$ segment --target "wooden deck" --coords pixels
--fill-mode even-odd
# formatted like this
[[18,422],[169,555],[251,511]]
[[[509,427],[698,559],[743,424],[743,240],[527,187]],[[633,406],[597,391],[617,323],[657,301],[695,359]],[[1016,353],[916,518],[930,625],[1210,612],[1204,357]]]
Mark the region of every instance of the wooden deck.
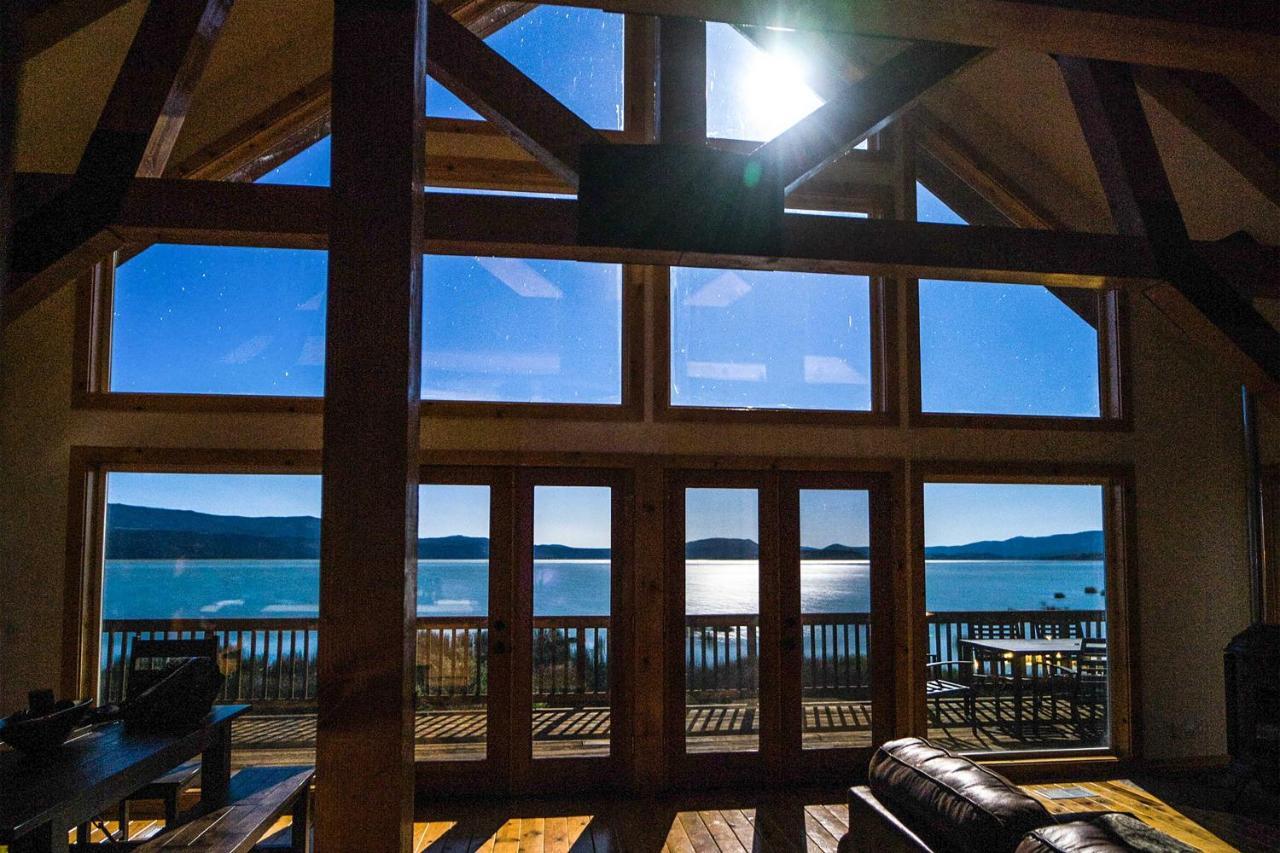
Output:
[[[1004,700],[1003,723],[999,723],[991,700],[981,700],[977,708],[978,724],[976,732],[963,717],[959,703],[943,704],[941,719],[931,713],[929,737],[943,745],[962,751],[1000,751],[1076,747],[1096,745],[1096,741],[1083,741],[1064,704],[1053,718],[1042,708],[1038,732],[1028,725],[1022,737],[1015,736],[1011,724],[1012,702]],[[315,745],[315,714],[258,715],[238,722],[233,731],[233,747],[237,764],[309,760],[305,756]],[[607,754],[611,723],[608,708],[540,708],[534,710],[534,739],[539,756]],[[466,760],[483,758],[487,724],[483,709],[419,712],[416,722],[418,760]],[[866,747],[871,745],[871,708],[866,701],[817,701],[804,704],[805,747]],[[757,736],[758,714],[746,705],[720,704],[690,707],[685,721],[689,750],[703,752],[740,747]],[[1032,707],[1029,699],[1023,703],[1027,721],[1032,720]]]

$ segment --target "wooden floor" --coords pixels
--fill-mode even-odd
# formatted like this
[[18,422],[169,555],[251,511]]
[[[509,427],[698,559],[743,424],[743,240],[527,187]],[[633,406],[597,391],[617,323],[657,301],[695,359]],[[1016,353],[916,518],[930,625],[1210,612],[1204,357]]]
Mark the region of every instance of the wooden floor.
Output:
[[[421,808],[414,835],[414,852],[445,853],[598,853],[627,850],[636,853],[768,853],[772,851],[836,851],[839,840],[848,832],[847,808],[835,791],[790,793],[690,795],[660,799],[611,799],[560,801],[445,802]],[[1112,810],[1132,813],[1189,845],[1213,853],[1235,850],[1258,853],[1280,849],[1280,817],[1270,821],[1246,818],[1216,810],[1168,804],[1128,779],[1101,782],[1065,783],[1026,786],[1052,812]],[[159,832],[157,821],[134,821],[130,827],[134,839]],[[1048,795],[1067,787],[1084,787],[1090,796],[1063,800]],[[287,818],[278,823],[276,831],[287,828]]]

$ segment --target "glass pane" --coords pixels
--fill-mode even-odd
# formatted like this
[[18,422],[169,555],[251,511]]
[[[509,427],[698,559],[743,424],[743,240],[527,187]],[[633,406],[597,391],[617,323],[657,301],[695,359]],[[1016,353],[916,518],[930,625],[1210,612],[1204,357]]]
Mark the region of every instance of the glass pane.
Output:
[[[922,410],[938,412],[1099,417],[1098,331],[1045,287],[923,280],[919,281]],[[964,222],[921,185],[917,185],[920,220],[964,225]]]
[[230,247],[154,245],[120,266],[115,275],[109,391],[125,392],[322,396],[327,255],[324,251]]
[[728,23],[707,23],[707,130],[710,137],[765,141],[773,138],[822,105],[824,101],[806,84],[808,59],[800,52],[786,52],[780,49],[763,50]]
[[870,616],[871,604],[869,534],[869,492],[862,490],[821,490],[799,491],[801,563],[801,621],[803,632],[803,748],[865,747],[871,745]]
[[685,588],[686,752],[753,752],[759,749],[759,589],[758,494],[756,489],[691,488],[686,491],[685,538]]
[[417,758],[431,760],[481,760],[486,756],[488,673],[490,487],[473,485],[424,485],[419,488],[419,546],[415,685],[417,700]]
[[[246,763],[314,761],[319,583],[320,480],[318,476],[134,473],[110,473],[107,479],[99,701],[121,702],[145,688],[147,673],[164,663],[165,657],[147,655],[131,666],[136,640],[214,640],[226,683],[218,702],[251,703],[252,713],[233,724],[233,761]],[[202,652],[170,645],[175,656]]]
[[671,399],[674,406],[864,411],[871,409],[871,378],[870,289],[867,277],[781,272],[673,268],[671,274]]
[[[595,10],[542,5],[536,8],[486,38],[486,43],[592,126],[603,129],[621,129],[623,117],[623,38],[624,16]],[[478,115],[440,84],[429,78],[426,97],[428,116],[479,119]]]
[[926,599],[930,666],[926,674],[931,737],[962,751],[1037,750],[1105,746],[1108,742],[1106,583],[1102,487],[1086,485],[1014,485],[930,483],[925,485]]
[[595,404],[620,404],[622,397],[621,269],[618,265],[505,258],[426,256],[424,272],[423,392],[424,399]]
[[611,610],[611,489],[607,487],[537,486],[534,493],[534,551],[532,660],[533,752],[534,758],[607,756],[610,748],[609,634]]

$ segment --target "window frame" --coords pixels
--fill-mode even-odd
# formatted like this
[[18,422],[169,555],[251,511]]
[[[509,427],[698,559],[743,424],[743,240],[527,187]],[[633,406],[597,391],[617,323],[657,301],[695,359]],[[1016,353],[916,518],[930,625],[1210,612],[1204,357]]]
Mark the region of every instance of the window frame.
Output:
[[[1111,464],[1024,462],[980,463],[961,461],[933,461],[914,464],[911,475],[912,531],[913,550],[907,589],[899,594],[909,599],[912,626],[907,653],[911,672],[923,672],[928,653],[926,607],[924,488],[927,483],[1055,485],[1088,485],[1102,488],[1107,632],[1110,669],[1108,687],[1109,717],[1109,743],[1104,747],[1051,750],[1041,749],[972,753],[969,757],[1021,778],[1035,774],[1042,761],[1052,761],[1076,769],[1099,761],[1103,767],[1142,756],[1137,546],[1136,529],[1135,469],[1132,464]],[[912,734],[928,737],[928,721],[923,677],[910,679],[910,719]]]
[[[1131,375],[1129,301],[1128,293],[1122,289],[1082,290],[1093,295],[1097,308],[1097,353],[1099,398],[1099,416],[1089,416],[944,412],[924,411],[922,403],[922,333],[918,279],[904,280],[902,299],[907,331],[904,342],[908,393],[907,426],[911,428],[996,429],[1133,432],[1134,424],[1129,379]],[[980,286],[985,282],[970,282]]]
[[[137,251],[124,250],[95,265],[90,272],[76,280],[75,345],[73,355],[71,402],[73,410],[181,413],[282,413],[321,414],[324,408],[324,398],[244,394],[217,394],[110,391],[115,269]],[[620,358],[621,402],[613,404],[421,400],[421,417],[453,418],[557,419],[591,421],[638,421],[643,417],[644,285],[642,268],[629,264],[615,264],[620,268],[621,286],[620,321]]]

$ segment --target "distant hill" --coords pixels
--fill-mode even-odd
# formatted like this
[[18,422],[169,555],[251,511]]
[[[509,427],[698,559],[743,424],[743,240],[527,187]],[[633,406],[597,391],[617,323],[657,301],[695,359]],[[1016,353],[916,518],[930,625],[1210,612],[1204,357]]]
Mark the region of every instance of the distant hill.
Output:
[[[189,511],[111,504],[107,510],[106,559],[316,559],[319,555],[320,519],[307,516],[279,517],[249,517],[216,515]],[[1103,531],[1084,532],[925,548],[927,559],[1100,559],[1103,554]],[[483,537],[449,536],[419,539],[418,556],[424,559],[486,559],[489,555],[489,540]],[[754,540],[738,538],[709,538],[687,542],[685,552],[688,559],[757,559],[760,547]],[[606,559],[611,554],[609,548],[582,548],[557,544],[538,544],[533,549],[537,559]],[[835,544],[821,548],[801,547],[804,560],[868,559],[869,547]]]
[[926,557],[930,559],[1011,559],[1034,560],[1073,559],[1101,559],[1104,554],[1104,538],[1101,530],[1033,537],[1019,537],[997,541],[983,541],[953,546],[934,546],[926,548]]

